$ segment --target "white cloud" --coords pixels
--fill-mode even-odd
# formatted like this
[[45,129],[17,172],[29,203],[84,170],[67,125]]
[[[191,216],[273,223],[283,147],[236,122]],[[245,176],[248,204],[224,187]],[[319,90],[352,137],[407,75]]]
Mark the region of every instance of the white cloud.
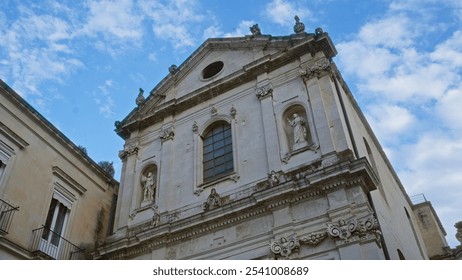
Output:
[[82,31],[91,36],[95,36],[102,33],[105,36],[111,36],[115,38],[134,40],[141,38],[140,25],[141,21],[140,16],[137,12],[132,1],[130,0],[118,0],[114,1],[104,0],[99,1],[86,1],[89,11],[87,19]]
[[399,139],[399,135],[406,134],[410,131],[412,126],[416,123],[416,118],[410,111],[405,108],[401,107],[397,105],[379,105],[369,106],[367,110],[366,116],[372,127],[378,136],[382,141],[389,142],[395,142]]
[[99,108],[99,112],[106,118],[110,118],[111,117],[115,114],[113,110],[115,103],[112,97],[110,92],[114,87],[114,81],[110,80],[106,80],[103,85],[98,86],[99,91],[93,95],[95,95],[94,99]]
[[222,35],[224,37],[242,37],[246,35],[250,35],[251,34],[250,29],[250,27],[254,25],[256,23],[254,21],[248,20],[242,20],[238,25],[232,32],[229,32]]
[[284,0],[273,0],[266,5],[264,13],[269,20],[277,24],[284,26],[290,26],[294,25],[294,18],[296,14],[300,17],[302,22],[306,19],[309,19],[313,14],[307,9],[301,6],[291,2]]
[[164,1],[156,1],[142,0],[139,4],[141,9],[146,16],[152,20],[152,28],[155,35],[159,38],[169,41],[176,49],[193,46],[196,44],[196,38],[194,34],[198,31],[193,28],[194,25],[203,21],[204,17],[201,10],[199,9],[197,1],[190,0]]

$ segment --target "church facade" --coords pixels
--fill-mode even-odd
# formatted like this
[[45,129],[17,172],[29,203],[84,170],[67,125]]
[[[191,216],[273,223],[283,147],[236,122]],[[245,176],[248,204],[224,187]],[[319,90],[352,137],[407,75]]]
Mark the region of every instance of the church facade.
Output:
[[332,59],[338,54],[328,34],[319,28],[308,34],[298,19],[293,34],[286,36],[262,35],[257,24],[251,28],[252,34],[244,37],[208,39],[180,66],[172,65],[167,76],[146,95],[141,88],[134,109],[124,120],[116,123],[116,131],[126,141],[119,155],[123,163],[113,234],[92,256],[97,259],[429,259],[413,212],[412,204],[401,183]]

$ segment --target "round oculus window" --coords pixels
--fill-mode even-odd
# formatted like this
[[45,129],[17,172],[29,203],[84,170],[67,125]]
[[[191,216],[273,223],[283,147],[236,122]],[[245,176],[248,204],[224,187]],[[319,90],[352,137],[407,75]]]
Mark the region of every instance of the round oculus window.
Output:
[[220,73],[224,66],[224,63],[221,61],[218,61],[214,62],[205,67],[202,71],[202,78],[204,79],[208,79],[213,77]]

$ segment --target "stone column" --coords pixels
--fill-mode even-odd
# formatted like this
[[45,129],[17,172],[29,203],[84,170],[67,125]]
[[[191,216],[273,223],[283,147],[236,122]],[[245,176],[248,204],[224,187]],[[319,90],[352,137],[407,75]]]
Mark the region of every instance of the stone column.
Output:
[[172,189],[173,186],[171,184],[173,174],[171,173],[174,155],[173,143],[175,135],[174,127],[171,125],[167,127],[162,129],[160,136],[161,143],[161,156],[158,170],[159,178],[159,184],[157,187],[158,194],[157,197],[163,197],[155,202],[158,207],[160,213],[168,210],[169,205],[171,198],[171,193],[169,193]]
[[135,177],[136,171],[137,156],[139,148],[137,145],[132,144],[125,147],[123,150],[119,151],[119,156],[123,163],[122,166],[122,175],[120,184],[118,201],[117,206],[117,214],[115,221],[115,229],[121,228],[128,225],[128,220],[132,210],[135,205],[133,205],[134,197],[134,190],[137,186]]
[[278,129],[277,131],[275,116],[273,104],[273,98],[272,94],[273,90],[271,83],[267,80],[263,80],[257,87],[256,95],[261,102],[261,109],[264,132],[267,160],[268,172],[273,171],[277,171],[281,170],[280,149],[278,139]]

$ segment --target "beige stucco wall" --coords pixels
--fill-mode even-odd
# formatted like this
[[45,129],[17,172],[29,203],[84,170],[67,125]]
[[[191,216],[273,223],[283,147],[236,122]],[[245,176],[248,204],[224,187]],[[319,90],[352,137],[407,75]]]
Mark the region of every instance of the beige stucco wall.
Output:
[[[96,167],[94,162],[83,156],[77,151],[75,146],[50,129],[49,125],[44,123],[41,118],[33,116],[27,107],[12,101],[2,86],[0,97],[0,118],[3,125],[29,144],[23,148],[19,147],[4,135],[0,133],[0,140],[13,149],[14,153],[10,159],[0,182],[0,198],[20,208],[15,212],[8,234],[2,237],[24,249],[29,250],[33,230],[42,227],[45,223],[46,218],[55,187],[60,184],[74,200],[71,207],[69,218],[63,237],[79,247],[93,247],[96,241],[95,232],[98,222],[98,214],[102,208],[105,213],[102,222],[101,238],[105,238],[108,228],[112,201],[118,190],[118,183]],[[16,96],[16,100],[21,100]]]

